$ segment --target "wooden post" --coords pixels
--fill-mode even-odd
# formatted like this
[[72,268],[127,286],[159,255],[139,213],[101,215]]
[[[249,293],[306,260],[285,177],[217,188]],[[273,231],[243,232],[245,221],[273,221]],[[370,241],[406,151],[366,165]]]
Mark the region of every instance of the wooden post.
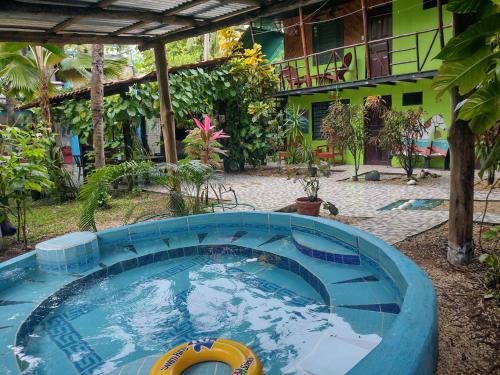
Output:
[[299,25],[302,45],[305,70],[306,74],[306,83],[308,87],[312,86],[311,76],[310,75],[308,58],[307,53],[307,49],[305,35],[303,19],[303,11],[302,7],[299,7]]
[[363,21],[363,32],[365,48],[365,54],[366,74],[368,79],[371,78],[371,68],[370,53],[368,39],[368,17],[366,7],[365,0],[361,0],[361,6]]
[[[474,251],[473,244],[473,214],[474,192],[474,166],[475,162],[474,147],[474,136],[467,121],[458,120],[455,109],[457,104],[462,101],[456,86],[452,91],[451,99],[452,122],[448,134],[451,166],[450,177],[450,198],[447,260],[454,265],[468,264],[472,259]],[[453,14],[453,21],[454,35],[458,35],[466,29],[470,23],[470,19],[467,14]]]
[[443,49],[445,45],[444,35],[443,24],[442,4],[442,0],[437,0],[438,20],[438,27],[440,42],[440,48]]
[[160,42],[154,45],[154,53],[156,69],[157,80],[160,99],[160,118],[164,144],[165,155],[167,163],[176,163],[177,161],[176,142],[174,117],[169,90],[168,73],[168,66],[166,56],[166,52],[164,44]]

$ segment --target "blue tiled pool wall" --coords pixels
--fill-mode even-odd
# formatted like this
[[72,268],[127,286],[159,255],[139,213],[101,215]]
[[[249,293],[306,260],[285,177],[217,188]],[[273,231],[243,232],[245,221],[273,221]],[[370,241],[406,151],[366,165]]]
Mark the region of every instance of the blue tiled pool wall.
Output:
[[[229,254],[249,258],[258,258],[261,262],[274,265],[280,268],[297,274],[322,296],[326,309],[331,310],[331,299],[326,287],[320,279],[299,263],[291,259],[268,252],[235,245],[223,245],[219,246],[207,245],[199,245],[182,248],[169,249],[118,262],[87,275],[68,284],[43,301],[20,326],[16,336],[16,345],[20,347],[27,347],[30,336],[34,333],[35,328],[67,299],[82,293],[86,289],[98,284],[106,278],[125,272],[134,268],[145,266],[152,263],[175,259],[180,257],[201,256],[224,254]],[[62,342],[64,351],[67,349],[65,343],[70,344],[73,336],[78,333],[63,332],[66,325],[62,321],[72,317],[62,317],[59,335],[56,342]],[[256,287],[269,292],[284,288],[264,279],[248,280]],[[161,277],[167,277],[186,270],[190,262],[169,269],[162,273]],[[87,306],[80,306],[75,309],[74,314],[84,313]],[[232,272],[246,274],[246,272],[233,267]],[[18,359],[19,367],[23,368],[24,362]]]
[[[240,213],[231,213],[200,215],[187,218],[176,218],[101,231],[97,233],[101,254],[112,250],[117,246],[125,246],[139,239],[162,238],[169,234],[206,229],[240,228],[245,227],[267,231],[281,231],[290,236],[292,225],[318,230],[356,248],[360,256],[361,262],[365,261],[383,270],[393,280],[404,299],[401,308],[401,312],[380,344],[348,373],[352,375],[374,373],[395,374],[400,375],[433,374],[437,363],[437,310],[436,297],[432,284],[426,275],[407,258],[394,248],[378,238],[350,226],[322,218],[305,218],[294,215],[275,213],[262,213],[258,212]],[[5,262],[0,265],[0,274],[5,280],[4,273],[20,267],[18,263],[26,261],[26,270],[16,272],[26,272],[34,263],[34,253],[12,259],[11,263]],[[36,320],[45,315],[42,308],[29,318],[18,332],[24,333],[32,326],[36,325]],[[109,266],[105,272],[111,274],[123,268],[124,264]],[[156,256],[148,254],[143,262]]]
[[52,272],[58,272],[75,273],[84,272],[91,269],[99,263],[100,257],[99,247],[97,239],[94,239],[89,242],[56,250],[46,249],[36,249],[37,258],[37,262],[41,270]]
[[[349,226],[327,219],[303,217],[304,216],[277,213],[251,212],[233,212],[220,214],[206,214],[148,222],[101,231],[97,233],[101,255],[116,248],[131,245],[136,241],[143,240],[162,239],[188,232],[207,232],[232,228],[236,229],[247,229],[292,236],[293,231],[302,231],[326,238],[331,241],[355,252],[357,256],[340,256],[330,255],[302,247],[295,242],[299,250],[307,255],[334,262],[355,265],[364,260],[378,268],[392,280],[400,295],[404,296],[407,286],[405,279],[391,257],[386,255],[384,250],[370,238],[363,237],[364,233]],[[388,246],[385,242],[379,241],[380,245]]]
[[30,273],[32,273],[37,267],[35,252],[32,251],[27,253],[5,262],[0,264],[0,292],[7,289],[11,287],[20,281],[24,279],[29,278]]

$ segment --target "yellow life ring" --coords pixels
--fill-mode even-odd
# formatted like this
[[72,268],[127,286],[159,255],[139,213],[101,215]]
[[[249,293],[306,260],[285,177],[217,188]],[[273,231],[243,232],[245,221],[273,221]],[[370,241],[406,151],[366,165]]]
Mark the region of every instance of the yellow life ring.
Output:
[[179,375],[188,368],[199,363],[211,361],[216,361],[225,363],[232,368],[232,375],[264,375],[262,369],[262,364],[254,352],[249,348],[242,344],[232,340],[216,338],[208,338],[184,343],[174,348],[160,357],[155,363],[150,370],[150,375]]

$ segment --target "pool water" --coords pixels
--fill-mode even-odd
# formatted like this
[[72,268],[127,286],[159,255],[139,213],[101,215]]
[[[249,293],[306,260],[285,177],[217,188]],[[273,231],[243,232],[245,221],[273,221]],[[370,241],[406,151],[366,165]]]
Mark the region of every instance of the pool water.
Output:
[[[380,344],[400,314],[403,301],[400,289],[378,264],[360,252],[355,245],[362,239],[351,239],[336,231],[336,238],[305,226],[309,223],[302,218],[289,228],[253,225],[242,227],[227,225],[199,227],[192,225],[187,232],[171,232],[158,239],[146,238],[125,242],[115,242],[102,250],[99,266],[84,274],[61,275],[37,270],[11,288],[0,292],[0,299],[12,304],[0,309],[0,316],[18,320],[16,311],[32,311],[17,330],[15,345],[10,345],[8,350],[16,354],[19,368],[26,374],[77,374],[82,375],[113,374],[148,374],[151,366],[160,355],[178,345],[191,340],[212,337],[226,338],[240,342],[254,350],[263,364],[266,375],[296,374],[307,375],[334,375],[347,373]],[[230,369],[224,364],[208,363],[195,366],[185,371],[185,375],[230,375]],[[8,374],[18,374],[10,365]]]
[[403,199],[394,202],[379,209],[379,211],[392,210],[431,210],[439,205],[443,204],[444,200],[438,199]]

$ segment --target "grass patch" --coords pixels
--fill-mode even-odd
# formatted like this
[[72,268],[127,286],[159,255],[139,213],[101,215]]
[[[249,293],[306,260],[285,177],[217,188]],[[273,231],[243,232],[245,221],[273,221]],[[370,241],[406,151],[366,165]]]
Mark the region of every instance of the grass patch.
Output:
[[[29,247],[43,240],[77,230],[81,211],[82,202],[78,201],[73,201],[59,204],[43,200],[33,202],[27,218],[28,226],[28,243]],[[110,203],[111,207],[107,209],[98,210],[96,213],[96,222],[99,230],[112,227],[123,225],[125,220],[129,217],[129,222],[135,218],[148,214],[154,214],[166,212],[166,195],[149,192],[144,192],[135,197],[125,196],[111,199]],[[16,245],[16,236],[4,238],[4,244],[7,248],[12,245]],[[11,221],[16,224],[15,217],[10,216]]]

